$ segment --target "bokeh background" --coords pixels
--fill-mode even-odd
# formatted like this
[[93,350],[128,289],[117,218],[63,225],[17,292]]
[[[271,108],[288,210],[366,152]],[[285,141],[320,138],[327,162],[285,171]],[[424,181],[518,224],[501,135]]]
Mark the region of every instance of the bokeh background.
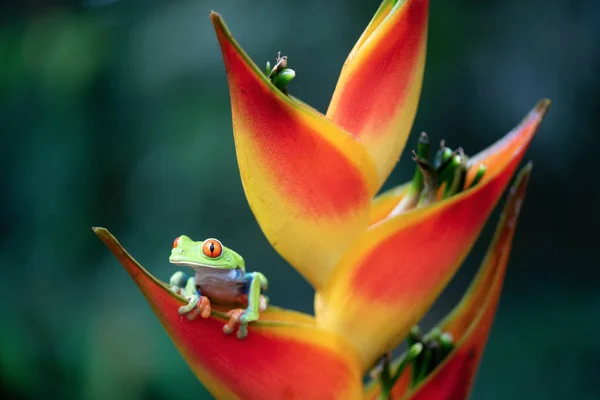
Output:
[[[166,280],[174,270],[167,261],[172,240],[183,232],[199,239],[214,235],[243,254],[251,268],[263,271],[271,280],[271,299],[278,305],[311,312],[313,295],[307,283],[276,254],[263,236],[245,200],[236,164],[226,75],[208,14],[212,8],[222,13],[238,40],[260,66],[283,50],[298,75],[288,88],[296,96],[325,112],[343,60],[379,5],[379,0],[349,1],[181,0],[61,1],[24,0],[0,5],[0,224],[0,372],[3,398],[118,399],[197,399],[210,397],[185,364],[136,287],[90,228],[94,225],[107,226],[150,271]],[[434,141],[445,138],[450,146],[463,146],[471,155],[509,131],[542,96],[554,100],[550,111],[526,157],[536,164],[520,221],[502,300],[473,393],[473,399],[600,399],[600,306],[598,153],[600,146],[598,101],[600,93],[600,2],[593,0],[432,1],[428,55],[422,99],[407,152],[414,146],[418,131],[427,131]],[[429,327],[457,302],[482,258],[496,221],[496,212],[468,260],[422,324]],[[414,164],[405,156],[385,187],[396,185],[411,177]]]

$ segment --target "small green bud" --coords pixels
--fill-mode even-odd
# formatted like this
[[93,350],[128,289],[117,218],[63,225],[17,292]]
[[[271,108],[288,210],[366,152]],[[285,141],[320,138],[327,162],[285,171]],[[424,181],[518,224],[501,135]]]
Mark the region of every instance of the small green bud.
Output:
[[420,337],[421,335],[421,331],[419,326],[418,325],[414,325],[411,329],[409,334],[412,336],[416,337]]
[[466,178],[466,174],[467,170],[466,165],[466,161],[467,159],[462,150],[463,149],[458,149],[459,153],[453,157],[447,170],[452,171],[452,175],[450,179],[446,181],[447,183],[446,190],[445,188],[444,198],[448,198],[462,191],[464,187],[464,183]]
[[441,334],[438,341],[439,341],[440,346],[444,351],[446,354],[450,352],[454,347],[454,344],[453,339],[451,334],[446,332]]
[[285,93],[287,93],[286,87],[289,83],[295,76],[295,71],[291,69],[287,68],[289,69],[285,69],[277,74],[272,80],[273,84],[279,89]]
[[269,60],[268,62],[267,60],[266,65],[265,73],[267,77],[270,75],[271,71],[271,66]]
[[449,160],[453,153],[451,149],[447,147],[442,147],[436,154],[434,161],[434,166],[437,170],[438,169],[445,163]]
[[457,151],[450,153],[449,157],[445,160],[437,170],[440,177],[440,181],[447,183],[446,190],[451,185],[453,180],[455,176],[456,170],[461,164],[461,160],[460,156]]
[[484,175],[487,169],[487,168],[484,164],[480,164],[477,171],[475,176],[469,187],[470,188],[474,187],[476,185],[480,182]]
[[409,348],[413,345],[420,342],[421,340],[421,331],[418,325],[414,325],[411,329],[406,339]]
[[439,341],[440,337],[441,337],[442,333],[441,329],[439,327],[435,327],[426,335],[425,340],[426,341],[432,341],[436,342]]
[[426,160],[430,159],[429,158],[430,152],[430,141],[427,134],[423,131],[420,135],[417,145],[417,150],[416,152],[419,158]]
[[423,352],[423,355],[420,363],[415,365],[413,372],[413,387],[423,380],[431,369],[431,365],[432,361],[433,353],[431,350],[427,349]]
[[448,167],[452,170],[456,170],[455,169],[460,167],[462,163],[462,158],[460,154],[455,154],[450,161],[450,163]]
[[424,348],[422,343],[416,343],[409,347],[407,354],[406,355],[406,361],[408,362],[413,360],[420,355]]

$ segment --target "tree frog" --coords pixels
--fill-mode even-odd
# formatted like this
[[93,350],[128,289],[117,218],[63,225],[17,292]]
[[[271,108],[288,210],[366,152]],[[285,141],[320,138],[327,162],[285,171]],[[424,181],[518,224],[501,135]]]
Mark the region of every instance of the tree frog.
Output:
[[223,245],[219,240],[212,238],[201,241],[194,241],[187,236],[183,235],[174,240],[169,260],[172,264],[190,267],[195,270],[195,276],[189,277],[181,271],[174,273],[170,279],[171,290],[186,297],[188,304],[179,308],[179,314],[193,321],[199,314],[204,318],[208,318],[211,313],[211,301],[217,304],[228,305],[248,304],[245,309],[235,308],[228,312],[230,319],[223,329],[224,334],[231,334],[238,324],[237,338],[242,339],[247,336],[247,324],[258,319],[259,313],[267,308],[268,298],[262,294],[268,287],[268,281],[261,272],[245,272],[245,262],[241,255]]

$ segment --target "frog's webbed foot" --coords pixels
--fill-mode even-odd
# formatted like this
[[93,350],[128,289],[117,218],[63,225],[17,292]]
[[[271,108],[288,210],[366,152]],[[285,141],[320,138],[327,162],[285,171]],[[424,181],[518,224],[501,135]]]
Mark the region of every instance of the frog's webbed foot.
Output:
[[236,327],[238,327],[237,334],[237,339],[244,339],[248,335],[248,331],[247,327],[250,322],[256,321],[258,317],[253,315],[246,310],[239,308],[230,310],[226,315],[229,316],[229,320],[223,327],[223,332],[228,335],[234,331]]
[[189,301],[187,305],[179,307],[178,311],[180,315],[184,316],[190,314],[194,309],[199,302],[200,300],[200,296],[198,295],[187,296],[187,298]]
[[170,290],[175,293],[180,295],[184,295],[184,289],[189,278],[185,273],[179,271],[174,273],[171,277],[169,282],[170,286]]
[[198,295],[189,297],[189,302],[187,305],[179,307],[179,314],[187,317],[187,319],[191,321],[196,319],[199,315],[204,319],[208,318],[211,314],[212,309],[210,300],[205,296],[196,296]]
[[179,307],[178,311],[180,315],[187,316],[188,320],[195,320],[199,314],[203,318],[208,318],[211,314],[211,305],[210,300],[206,297],[201,295],[197,288],[195,278],[191,277],[186,280],[185,288],[181,289],[179,284],[185,277],[185,273],[178,276],[176,272],[171,279],[170,285],[179,287],[179,293],[185,297],[188,301],[187,305]]
[[260,273],[253,272],[247,274],[248,290],[247,297],[248,305],[245,310],[240,308],[234,309],[228,312],[229,320],[223,328],[224,334],[231,334],[236,326],[239,326],[237,333],[238,340],[246,337],[248,333],[247,328],[248,323],[258,320],[260,312],[266,310],[268,303],[268,297],[261,294],[261,287],[267,288],[267,282],[265,277]]

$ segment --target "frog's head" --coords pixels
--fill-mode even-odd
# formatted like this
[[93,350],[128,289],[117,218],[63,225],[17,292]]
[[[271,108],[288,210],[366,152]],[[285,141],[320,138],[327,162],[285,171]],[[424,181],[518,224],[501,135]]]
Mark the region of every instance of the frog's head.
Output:
[[203,241],[194,241],[187,236],[183,235],[174,240],[171,253],[169,260],[171,264],[188,266],[195,269],[202,268],[229,269],[244,269],[245,265],[243,258],[236,252],[222,245],[219,240],[212,238],[207,239]]

